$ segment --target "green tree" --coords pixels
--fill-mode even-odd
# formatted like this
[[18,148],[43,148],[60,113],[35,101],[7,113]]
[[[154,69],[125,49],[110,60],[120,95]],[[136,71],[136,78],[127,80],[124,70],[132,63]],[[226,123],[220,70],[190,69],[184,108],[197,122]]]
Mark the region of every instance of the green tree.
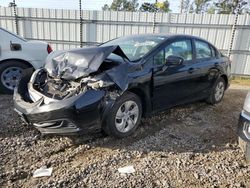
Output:
[[188,13],[191,7],[191,1],[189,0],[182,0],[181,3],[180,7],[181,9],[181,13]]
[[210,6],[207,10],[208,15],[209,14],[213,14],[217,13],[216,9],[217,11],[216,7],[212,6]]
[[151,3],[145,2],[143,3],[142,3],[140,8],[139,9],[140,11],[145,12],[154,12],[158,9],[157,8],[154,3]]
[[102,8],[102,10],[106,10],[123,11],[136,11],[138,7],[139,3],[138,5],[138,0],[113,0],[112,4],[109,7],[106,3]]
[[194,13],[195,12],[194,7],[194,6],[195,5],[191,4],[188,11],[190,13]]
[[171,11],[169,7],[169,3],[168,0],[163,1],[165,2],[151,3],[146,3],[148,2],[143,3],[139,9],[140,11],[147,12],[169,12]]
[[248,2],[248,0],[217,0],[214,4],[218,10],[218,13],[225,14],[235,14],[237,10],[237,8],[239,8],[239,12],[240,14],[245,12],[249,13],[250,12],[249,10],[250,6]]
[[102,10],[107,11],[105,10],[110,10],[110,8],[108,4],[104,4],[104,7],[103,5]]
[[194,1],[190,0],[182,0],[181,2],[180,9],[181,7],[181,12],[184,13],[198,13],[196,14],[207,12],[210,7],[212,0],[192,0]]
[[207,12],[207,10],[211,2],[211,0],[194,0],[193,4],[194,12],[198,14],[198,13],[202,13]]

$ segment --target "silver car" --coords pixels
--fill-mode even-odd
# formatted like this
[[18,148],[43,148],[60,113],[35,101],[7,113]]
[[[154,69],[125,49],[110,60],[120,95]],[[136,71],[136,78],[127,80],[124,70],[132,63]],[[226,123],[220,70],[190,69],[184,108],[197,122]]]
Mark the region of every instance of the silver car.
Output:
[[249,163],[250,161],[250,91],[247,95],[247,96],[244,103],[243,109],[240,115],[239,120],[238,127],[239,145],[245,154],[246,161]]

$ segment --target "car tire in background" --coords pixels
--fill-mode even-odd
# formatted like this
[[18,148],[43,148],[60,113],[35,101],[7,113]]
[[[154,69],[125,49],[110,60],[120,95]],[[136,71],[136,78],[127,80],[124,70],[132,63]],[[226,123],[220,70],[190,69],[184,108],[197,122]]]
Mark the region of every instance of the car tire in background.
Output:
[[29,67],[30,66],[22,62],[14,60],[9,60],[11,61],[5,61],[1,63],[0,64],[0,92],[6,94],[13,94],[14,89],[16,85],[21,77],[23,69],[25,69]]
[[130,92],[125,92],[123,95],[116,100],[113,106],[110,110],[110,112],[104,124],[103,128],[104,130],[108,135],[120,138],[126,137],[134,133],[140,123],[142,114],[142,107],[140,98],[136,95]]
[[223,98],[226,87],[226,84],[224,78],[220,77],[221,78],[218,78],[213,88],[212,89],[210,94],[208,98],[207,97],[207,102],[210,104],[215,104],[221,102],[221,101]]
[[245,157],[247,163],[250,163],[250,143],[245,141],[240,137],[239,136],[238,143],[239,141],[239,146],[244,153]]

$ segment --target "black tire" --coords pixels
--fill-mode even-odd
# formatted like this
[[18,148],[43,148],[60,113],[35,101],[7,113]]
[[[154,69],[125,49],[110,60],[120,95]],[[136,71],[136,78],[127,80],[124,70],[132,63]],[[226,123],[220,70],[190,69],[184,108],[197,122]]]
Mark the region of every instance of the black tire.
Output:
[[[110,110],[109,114],[104,123],[103,128],[104,132],[109,135],[117,138],[121,138],[126,137],[134,133],[140,123],[142,114],[142,107],[140,98],[136,95],[130,92],[126,92],[116,100],[113,106]],[[137,120],[134,126],[130,130],[126,132],[122,132],[118,130],[115,123],[116,123],[116,115],[119,109],[126,101],[132,101],[136,103],[138,107],[139,113]]]
[[[206,101],[210,104],[216,104],[220,102],[221,102],[221,101],[223,98],[226,87],[226,83],[224,79],[225,78],[219,77],[221,78],[218,78],[212,89],[210,94]],[[218,98],[216,98],[216,88],[217,88],[219,84],[223,84],[223,88],[224,88],[221,96],[218,100]]]
[[3,83],[2,80],[2,75],[4,71],[8,68],[15,67],[17,67],[21,69],[25,69],[29,67],[30,67],[30,66],[22,62],[14,60],[9,60],[11,61],[6,61],[2,63],[0,63],[0,92],[6,94],[13,94],[13,91],[15,90],[6,87]]
[[241,138],[239,136],[238,143],[239,141],[239,146],[244,153],[245,158],[247,163],[250,164],[250,143],[245,141]]

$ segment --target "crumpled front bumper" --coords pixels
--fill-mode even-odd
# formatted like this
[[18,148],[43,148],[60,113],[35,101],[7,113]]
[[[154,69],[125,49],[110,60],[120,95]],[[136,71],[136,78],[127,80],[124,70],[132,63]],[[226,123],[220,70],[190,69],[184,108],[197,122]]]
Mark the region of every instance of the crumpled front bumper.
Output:
[[238,128],[237,132],[239,137],[243,140],[247,142],[250,142],[250,113],[247,112],[243,110],[240,115],[238,123]]
[[24,76],[20,82],[18,88],[15,89],[13,98],[15,111],[20,115],[22,120],[26,123],[30,125],[34,125],[41,133],[46,134],[70,134],[80,132],[80,131],[85,132],[95,129],[100,128],[101,122],[102,113],[105,105],[104,101],[105,91],[99,90],[89,90],[86,92],[70,98],[56,102],[52,102],[48,104],[45,104],[42,98],[35,102],[32,102],[28,100],[27,92],[25,92],[25,88],[27,91],[27,82],[28,78]]

